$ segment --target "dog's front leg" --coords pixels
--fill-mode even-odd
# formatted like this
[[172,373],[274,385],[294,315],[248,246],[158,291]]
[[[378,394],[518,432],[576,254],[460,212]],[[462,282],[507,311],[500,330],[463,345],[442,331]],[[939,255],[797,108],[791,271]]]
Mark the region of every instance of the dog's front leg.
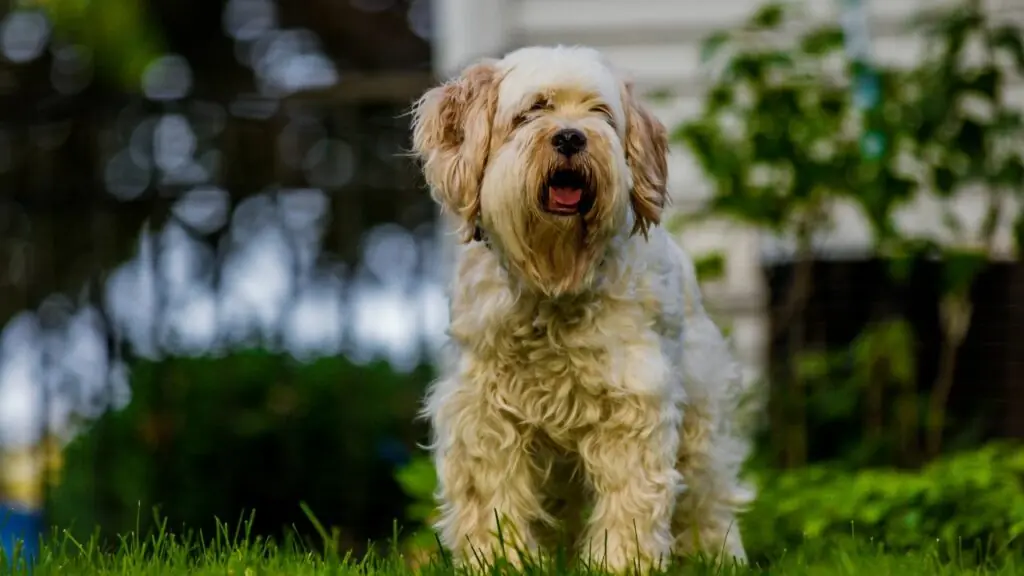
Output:
[[527,438],[519,427],[493,403],[492,398],[468,388],[451,388],[446,395],[443,388],[436,389],[430,402],[435,436],[435,460],[439,483],[440,518],[436,524],[442,543],[454,553],[457,563],[492,563],[495,558],[503,557],[515,565],[521,564],[521,555],[535,550],[535,542],[529,524],[545,516],[537,489],[536,472],[530,461]]
[[660,402],[637,398],[628,398],[616,402],[610,418],[598,425],[580,441],[579,451],[596,499],[582,550],[592,561],[618,572],[636,568],[643,572],[668,562],[672,543],[670,527],[674,505],[682,480],[674,466],[679,437],[678,432],[679,414],[677,409]]

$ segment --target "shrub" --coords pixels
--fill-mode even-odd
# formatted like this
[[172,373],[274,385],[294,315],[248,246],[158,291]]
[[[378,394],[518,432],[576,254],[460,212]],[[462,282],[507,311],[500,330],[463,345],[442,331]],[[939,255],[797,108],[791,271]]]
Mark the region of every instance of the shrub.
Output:
[[255,510],[255,534],[280,535],[283,528],[311,535],[315,532],[299,504],[304,501],[327,529],[335,530],[339,546],[363,548],[368,540],[391,537],[395,518],[401,517],[405,502],[393,475],[424,432],[414,419],[424,387],[433,375],[428,366],[405,375],[394,371],[385,362],[359,366],[339,357],[303,364],[283,355],[251,350],[220,358],[180,359],[134,363],[131,374],[132,402],[122,411],[109,413],[91,425],[66,448],[63,478],[49,496],[50,520],[62,527],[73,526],[77,536],[86,537],[97,525],[108,535],[149,527],[156,506],[172,530],[184,525],[212,536],[215,517],[232,524],[250,510]]
[[884,469],[851,470],[832,465],[819,465],[787,471],[761,474],[759,499],[742,521],[745,539],[752,556],[775,556],[784,549],[793,550],[813,542],[848,536],[873,540],[891,550],[906,551],[927,549],[939,541],[947,542],[957,549],[1010,547],[1024,529],[1024,449],[1000,445],[990,445],[981,449],[940,458],[919,471]]
[[[892,551],[919,552],[935,550],[936,541],[949,543],[954,549],[1002,549],[1016,546],[1015,540],[1024,530],[1024,449],[997,444],[943,458],[918,471],[887,469],[852,470],[838,465],[820,465],[784,471],[766,470],[756,474],[761,492],[752,509],[740,519],[747,550],[753,559],[768,559],[807,547],[818,548],[821,543],[853,539],[873,542]],[[432,493],[437,481],[429,459],[418,456],[399,472],[399,483],[413,502],[406,511],[409,523],[420,526],[433,512]],[[415,532],[409,544],[416,546],[437,547],[429,528]]]

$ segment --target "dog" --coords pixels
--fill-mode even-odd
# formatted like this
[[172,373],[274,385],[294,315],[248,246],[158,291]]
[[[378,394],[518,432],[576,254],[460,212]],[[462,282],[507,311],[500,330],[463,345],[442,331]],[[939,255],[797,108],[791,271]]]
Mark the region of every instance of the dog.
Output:
[[491,561],[502,554],[515,565],[532,553],[567,544],[595,565],[616,571],[656,567],[674,556],[704,553],[745,563],[746,556],[736,519],[755,494],[739,477],[750,444],[734,417],[744,388],[740,368],[722,334],[704,310],[692,260],[659,224],[667,202],[668,140],[665,127],[641,104],[631,83],[622,81],[599,52],[588,47],[527,47],[470,65],[457,77],[427,91],[412,107],[412,154],[419,162],[434,200],[458,223],[459,240],[450,295],[449,356],[440,378],[429,387],[422,412],[432,425],[432,450],[438,476],[438,533],[442,542],[460,562]]

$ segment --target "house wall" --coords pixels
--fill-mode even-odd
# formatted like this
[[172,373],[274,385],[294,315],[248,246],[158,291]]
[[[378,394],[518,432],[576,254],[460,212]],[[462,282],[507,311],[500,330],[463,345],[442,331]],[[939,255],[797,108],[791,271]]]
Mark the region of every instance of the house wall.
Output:
[[[446,78],[477,57],[497,55],[520,46],[542,44],[586,44],[600,49],[616,67],[631,75],[641,92],[668,90],[674,96],[649,101],[659,118],[671,128],[698,113],[708,82],[701,70],[700,41],[712,31],[739,24],[762,4],[761,0],[435,0],[435,72]],[[708,220],[685,227],[681,242],[695,255],[716,251],[727,257],[724,278],[705,286],[708,302],[729,327],[738,352],[754,376],[766,366],[768,319],[766,313],[766,287],[761,268],[766,260],[785,259],[792,251],[786,242],[728,222]],[[874,56],[879,63],[910,66],[923,54],[922,38],[905,32],[904,22],[922,7],[933,7],[952,0],[865,0],[869,13]],[[834,230],[818,244],[824,257],[846,257],[865,253],[871,245],[866,221],[853,206],[840,206],[836,208]],[[708,183],[685,150],[675,149],[671,158],[670,187],[676,209],[686,212],[698,209],[711,192]],[[899,220],[903,229],[950,240],[941,235],[943,206],[924,197],[901,213]],[[966,191],[953,208],[969,230],[978,228],[984,208],[983,195]],[[807,16],[822,21],[838,19],[840,0],[804,0]],[[1006,18],[1024,21],[1024,0],[984,0]],[[1009,256],[1012,234],[1008,222],[1000,231],[1001,256]],[[1024,103],[1024,86],[1011,86],[1007,98]]]

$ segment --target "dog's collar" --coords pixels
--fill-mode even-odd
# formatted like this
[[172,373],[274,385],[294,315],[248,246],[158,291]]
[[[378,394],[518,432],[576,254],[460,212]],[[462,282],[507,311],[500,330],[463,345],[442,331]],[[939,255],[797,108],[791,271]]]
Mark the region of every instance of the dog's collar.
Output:
[[488,235],[477,220],[473,230],[472,241],[482,244],[495,258],[499,266],[507,273],[509,269],[509,264],[501,250],[496,250],[491,241]]
[[492,249],[492,246],[486,234],[483,229],[477,221],[474,227],[473,235],[472,237],[473,241],[480,242],[484,244],[488,249]]

